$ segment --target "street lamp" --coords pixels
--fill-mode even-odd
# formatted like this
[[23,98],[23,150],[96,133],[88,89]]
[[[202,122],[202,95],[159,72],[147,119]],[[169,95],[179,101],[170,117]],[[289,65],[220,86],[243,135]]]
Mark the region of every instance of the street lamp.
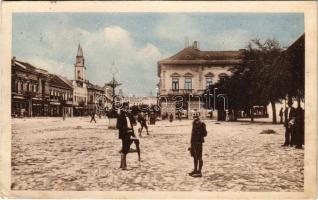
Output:
[[115,68],[115,64],[113,61],[111,69],[112,75],[112,80],[108,83],[105,85],[111,87],[112,89],[112,109],[114,109],[115,103],[115,88],[121,85],[121,83],[118,83],[115,78],[115,73],[119,72],[118,71],[116,67]]
[[114,109],[115,99],[115,88],[121,85],[121,83],[119,83],[115,80],[114,75],[112,79],[108,84],[107,82],[106,86],[108,86],[112,88],[112,92],[113,96],[112,99],[112,105]]
[[112,72],[112,80],[104,85],[108,86],[112,88],[112,96],[113,94],[112,101],[112,107],[110,111],[107,116],[108,116],[109,122],[108,128],[112,129],[116,129],[117,115],[115,108],[115,91],[116,87],[117,87],[122,84],[120,83],[118,83],[115,78],[115,73],[117,72],[114,66],[114,62],[113,62],[111,70]]

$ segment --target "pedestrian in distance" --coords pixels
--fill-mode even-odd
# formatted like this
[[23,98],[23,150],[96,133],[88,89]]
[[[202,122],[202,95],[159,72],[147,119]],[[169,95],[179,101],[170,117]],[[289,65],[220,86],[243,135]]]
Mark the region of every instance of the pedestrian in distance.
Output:
[[141,136],[141,135],[143,128],[145,128],[148,136],[149,134],[147,123],[147,121],[145,117],[140,113],[139,115],[138,113],[137,121],[140,123],[141,127],[138,131],[139,133],[140,138]]
[[165,119],[168,119],[168,115],[169,116],[167,112],[165,114]]
[[172,122],[173,122],[173,114],[171,113],[169,117],[169,121]]
[[180,122],[181,120],[181,111],[178,111],[178,118]]
[[134,123],[136,124],[133,124],[133,131],[131,135],[131,143],[134,143],[136,148],[136,151],[138,155],[138,161],[141,161],[140,141],[138,137],[135,133],[139,132],[141,129],[141,125],[138,125],[138,123]]
[[295,141],[295,135],[294,126],[295,122],[296,112],[295,108],[293,107],[293,103],[292,99],[289,99],[288,102],[288,108],[285,109],[285,119],[284,123],[285,129],[285,141],[283,145],[281,146],[293,146]]
[[193,171],[189,173],[190,176],[195,177],[202,177],[202,173],[203,161],[202,156],[204,139],[207,135],[207,132],[205,123],[201,121],[199,116],[197,114],[194,118],[192,125],[191,142],[191,147],[187,150],[189,150],[191,155],[193,158],[194,167]]
[[96,115],[95,111],[92,111],[91,113],[91,117],[90,124],[93,120],[96,124],[95,115]]

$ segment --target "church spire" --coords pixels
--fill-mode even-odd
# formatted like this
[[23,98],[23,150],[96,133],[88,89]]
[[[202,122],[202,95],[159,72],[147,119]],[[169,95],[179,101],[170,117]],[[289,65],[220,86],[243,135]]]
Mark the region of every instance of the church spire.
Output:
[[83,57],[83,51],[80,45],[80,44],[79,42],[78,48],[77,57]]

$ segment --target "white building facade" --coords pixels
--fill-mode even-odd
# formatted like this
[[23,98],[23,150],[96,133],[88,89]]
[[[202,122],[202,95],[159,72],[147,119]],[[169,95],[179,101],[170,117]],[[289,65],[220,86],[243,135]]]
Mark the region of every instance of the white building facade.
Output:
[[[231,70],[242,62],[243,54],[244,50],[234,51],[201,51],[198,47],[196,40],[192,46],[185,48],[176,54],[168,58],[158,61],[158,76],[160,80],[159,85],[160,106],[162,115],[169,114],[167,115],[173,114],[175,117],[178,112],[181,112],[184,117],[190,118],[193,113],[198,113],[203,117],[208,116],[210,110],[203,107],[204,103],[202,99],[202,93],[211,85],[217,82],[221,79],[232,74]],[[181,99],[179,98],[183,98],[182,105],[179,103]]]

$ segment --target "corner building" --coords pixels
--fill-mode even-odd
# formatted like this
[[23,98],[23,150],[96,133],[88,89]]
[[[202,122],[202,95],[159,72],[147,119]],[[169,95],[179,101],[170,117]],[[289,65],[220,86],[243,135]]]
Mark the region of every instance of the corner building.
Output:
[[[192,46],[187,47],[171,57],[158,61],[158,65],[157,74],[160,80],[159,85],[160,106],[162,115],[171,114],[175,117],[178,112],[182,113],[183,117],[191,118],[193,113],[197,113],[204,118],[204,117],[208,116],[211,111],[203,107],[204,103],[201,97],[204,90],[221,79],[227,76],[231,76],[231,70],[243,62],[242,61],[244,50],[232,51],[201,51],[198,47],[198,42],[194,40]],[[178,103],[176,96],[180,96],[184,98],[182,105],[177,105]]]

